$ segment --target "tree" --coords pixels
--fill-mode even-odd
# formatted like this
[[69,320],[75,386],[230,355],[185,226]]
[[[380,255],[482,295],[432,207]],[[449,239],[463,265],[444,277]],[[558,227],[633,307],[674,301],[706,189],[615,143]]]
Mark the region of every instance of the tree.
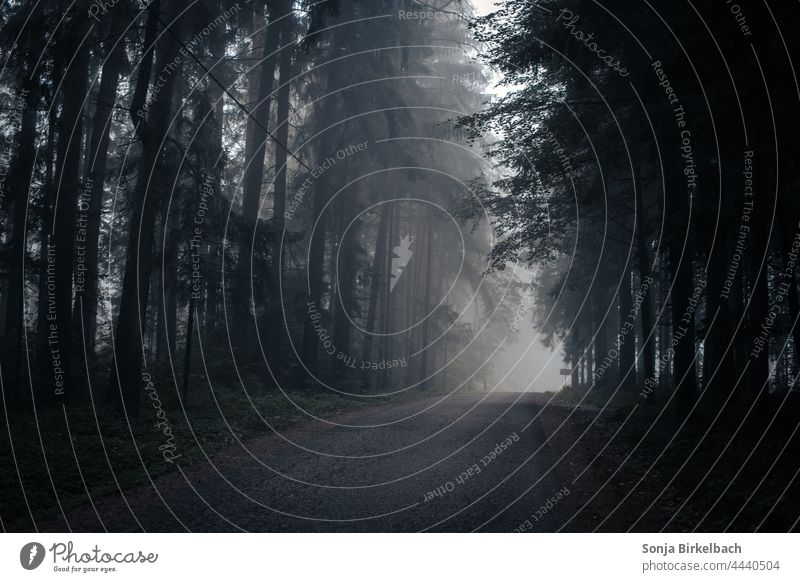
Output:
[[86,36],[90,27],[86,14],[89,4],[88,0],[80,0],[66,13],[67,27],[63,48],[69,54],[75,55],[67,66],[61,81],[63,96],[57,141],[55,173],[56,186],[53,219],[52,238],[47,244],[53,248],[55,305],[54,318],[49,318],[48,344],[51,348],[54,369],[63,368],[63,374],[54,373],[54,395],[65,396],[71,389],[71,364],[74,248],[75,244],[77,205],[82,186],[80,175],[82,157],[83,121],[83,110],[87,96],[89,69],[89,48]]
[[[173,67],[179,54],[182,22],[180,4],[173,0],[167,0],[165,4],[166,20],[162,21],[159,15],[159,3],[151,4],[148,10],[164,27],[160,40],[156,71],[159,75],[158,80],[163,83],[158,94],[146,109],[132,109],[139,101],[134,99],[130,113],[136,125],[142,152],[135,193],[136,199],[131,214],[131,225],[125,256],[125,270],[114,342],[114,363],[110,393],[112,399],[120,398],[126,414],[138,415],[141,383],[140,378],[143,360],[143,334],[152,265],[155,220],[163,194],[164,152],[166,134],[171,124],[172,98],[177,79]],[[118,392],[113,388],[118,385]]]
[[85,225],[85,245],[80,245],[81,251],[77,260],[83,264],[76,279],[75,311],[74,324],[77,329],[79,340],[90,366],[94,365],[97,322],[98,292],[100,274],[98,260],[102,208],[104,202],[106,178],[108,167],[108,152],[111,139],[112,118],[116,101],[120,75],[126,63],[126,17],[132,10],[126,1],[115,6],[104,23],[106,27],[103,43],[103,63],[99,89],[97,93],[88,153],[88,169],[84,184],[85,196],[79,200],[78,207]]

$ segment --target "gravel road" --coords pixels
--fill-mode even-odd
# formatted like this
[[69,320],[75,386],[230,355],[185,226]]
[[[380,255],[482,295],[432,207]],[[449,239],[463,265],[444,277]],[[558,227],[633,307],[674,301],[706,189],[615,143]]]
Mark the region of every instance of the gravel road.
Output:
[[[215,455],[205,462],[176,467],[174,471],[155,480],[153,485],[97,500],[65,515],[72,531],[276,531],[474,531],[552,530],[558,528],[578,497],[569,489],[573,476],[564,473],[565,462],[555,458],[542,423],[541,400],[532,395],[471,393],[427,398],[360,409],[329,418],[309,421],[278,435],[273,433]],[[42,529],[66,531],[66,521],[60,516]]]

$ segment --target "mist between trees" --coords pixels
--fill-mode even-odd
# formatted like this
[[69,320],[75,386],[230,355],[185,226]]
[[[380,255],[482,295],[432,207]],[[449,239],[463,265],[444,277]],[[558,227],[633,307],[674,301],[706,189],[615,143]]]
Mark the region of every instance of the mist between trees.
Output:
[[[459,2],[460,15],[431,4],[432,18],[414,2],[248,3],[206,0],[189,10],[178,1],[20,4],[4,6],[2,238],[4,267],[2,284],[3,374],[5,401],[46,403],[92,391],[95,399],[135,416],[143,399],[141,372],[172,385],[175,399],[190,397],[194,374],[204,377],[193,342],[205,341],[205,358],[231,382],[242,382],[233,369],[251,371],[265,391],[287,380],[304,391],[331,385],[356,394],[496,381],[502,376],[485,360],[510,326],[516,332],[530,305],[544,344],[564,350],[572,388],[671,403],[685,415],[702,399],[708,405],[755,403],[764,412],[771,394],[787,393],[798,371],[796,259],[800,229],[791,167],[779,174],[774,160],[793,153],[793,94],[764,92],[761,79],[782,74],[783,62],[753,58],[749,43],[767,53],[780,51],[780,39],[754,32],[761,13],[747,16],[747,33],[719,36],[722,53],[741,56],[729,78],[708,73],[723,64],[711,38],[691,38],[680,51],[643,45],[637,36],[618,39],[608,15],[584,2],[544,3],[509,1],[504,12],[470,20],[469,4]],[[489,76],[477,53],[513,91],[485,106]],[[742,25],[742,12],[708,8],[707,21],[720,28]],[[535,273],[527,288],[513,276],[497,277],[497,270],[521,259]],[[645,30],[657,15],[638,11],[629,18]],[[784,116],[774,128],[768,110]],[[352,34],[359,18],[372,24]]]
[[[795,167],[788,162],[797,151],[797,93],[783,40],[773,30],[785,7],[771,11],[711,4],[696,8],[707,29],[698,35],[695,19],[681,14],[685,7],[666,2],[632,7],[626,3],[508,1],[500,12],[481,19],[475,25],[477,39],[486,44],[489,62],[513,89],[503,100],[462,121],[476,135],[499,134],[491,152],[508,170],[501,180],[484,179],[480,190],[484,205],[495,218],[502,240],[492,251],[493,263],[499,267],[519,258],[528,259],[543,293],[536,294],[535,321],[547,344],[562,347],[570,374],[568,392],[572,398],[666,406],[681,423],[693,412],[714,419],[725,409],[765,421],[793,395],[800,353],[796,264],[800,226]],[[544,258],[550,251],[564,258],[556,264]],[[620,22],[611,16],[625,14],[623,35]],[[784,79],[787,90],[770,90]]]
[[[487,357],[509,326],[519,328],[520,305],[533,304],[534,322],[545,344],[565,350],[573,391],[593,388],[674,404],[682,416],[702,401],[711,406],[752,403],[765,412],[771,395],[787,393],[798,372],[798,300],[795,264],[800,238],[794,169],[775,166],[793,153],[794,93],[764,91],[762,80],[782,74],[785,62],[757,59],[751,51],[780,52],[781,39],[757,32],[761,13],[746,16],[747,30],[715,38],[693,37],[678,50],[633,36],[617,39],[607,13],[585,2],[547,3],[508,1],[505,12],[471,20],[466,2],[459,17],[431,4],[432,17],[413,2],[249,3],[206,0],[190,9],[175,1],[92,3],[14,3],[3,7],[3,206],[2,365],[6,402],[50,402],[91,392],[101,401],[135,417],[143,401],[142,372],[170,385],[176,399],[189,398],[195,375],[205,376],[192,343],[206,341],[205,358],[236,383],[234,369],[251,371],[266,391],[289,379],[295,388],[314,391],[329,384],[357,394],[498,380]],[[495,269],[523,260],[535,275],[533,301],[514,277],[486,276],[485,255]],[[486,105],[487,71],[476,57],[480,51],[512,92]],[[721,29],[743,26],[742,8],[707,9],[706,21]],[[729,77],[715,74],[723,54],[740,56]],[[645,31],[658,15],[637,10],[629,20]],[[334,352],[320,343],[322,325]],[[409,254],[400,268],[396,249]],[[372,23],[352,32],[359,18]],[[305,306],[316,305],[314,321]]]
[[152,417],[150,393],[158,393],[159,410],[210,401],[209,384],[270,393],[282,386],[312,394],[330,391],[357,397],[460,386],[485,387],[494,376],[488,357],[512,315],[513,305],[504,305],[498,318],[486,321],[503,296],[518,298],[520,285],[506,275],[486,277],[486,260],[493,240],[489,222],[473,230],[449,214],[484,168],[493,171],[457,120],[480,109],[487,81],[468,30],[469,3],[460,4],[460,18],[405,18],[415,2],[318,2],[202,0],[197,2],[120,0],[113,2],[17,2],[2,7],[5,66],[2,72],[4,158],[3,204],[2,355],[3,388],[6,406],[99,405],[125,417]]

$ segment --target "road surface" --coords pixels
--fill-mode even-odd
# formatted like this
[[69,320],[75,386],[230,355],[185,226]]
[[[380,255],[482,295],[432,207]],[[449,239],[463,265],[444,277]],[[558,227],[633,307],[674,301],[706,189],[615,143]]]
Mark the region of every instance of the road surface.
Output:
[[[583,467],[555,452],[548,438],[567,414],[548,419],[552,412],[536,416],[542,410],[542,395],[468,393],[424,398],[363,408],[322,420],[312,420],[278,435],[272,433],[216,455],[203,462],[180,466],[147,486],[104,498],[65,514],[72,531],[178,531],[367,532],[556,530],[569,521],[569,529],[591,529],[590,516],[575,515],[584,494],[578,495],[572,481]],[[61,515],[42,529],[67,530]],[[568,433],[568,447],[577,436]]]

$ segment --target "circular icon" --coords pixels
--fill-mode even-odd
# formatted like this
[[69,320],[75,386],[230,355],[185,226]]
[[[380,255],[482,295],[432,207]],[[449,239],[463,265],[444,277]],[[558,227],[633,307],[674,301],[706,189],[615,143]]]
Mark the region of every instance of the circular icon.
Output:
[[40,566],[45,557],[45,549],[42,544],[35,542],[30,542],[23,546],[20,552],[20,562],[23,568],[27,570],[33,570]]

